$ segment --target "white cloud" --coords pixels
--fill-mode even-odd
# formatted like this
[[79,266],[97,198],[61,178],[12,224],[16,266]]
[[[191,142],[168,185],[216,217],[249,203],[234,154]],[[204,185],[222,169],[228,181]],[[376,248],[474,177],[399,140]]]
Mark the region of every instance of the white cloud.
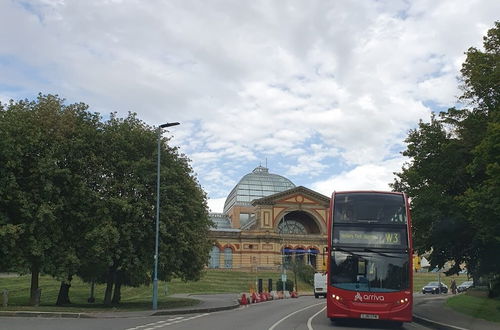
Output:
[[223,211],[224,205],[226,198],[216,198],[212,199],[208,199],[208,205],[210,212],[222,213]]
[[371,190],[390,191],[389,183],[392,183],[395,177],[393,173],[401,171],[401,168],[405,160],[401,157],[376,163],[371,163],[357,166],[350,170],[335,175],[325,180],[318,181],[312,184],[312,189],[317,191],[327,196],[331,195],[333,191],[360,190]]
[[[234,183],[266,157],[278,160],[280,173],[300,182],[324,181],[329,174],[341,182],[355,182],[369,172],[378,173],[388,166],[385,159],[394,158],[408,130],[416,125],[420,118],[427,119],[432,109],[424,104],[435,104],[442,107],[453,106],[459,92],[456,79],[467,47],[481,45],[482,37],[498,17],[500,2],[493,0],[455,1],[324,1],[289,3],[262,1],[245,2],[137,1],[62,1],[0,2],[0,94],[16,98],[34,98],[39,91],[56,93],[72,101],[83,101],[102,113],[117,111],[123,115],[130,110],[152,125],[177,120],[182,124],[169,131],[172,141],[193,160],[193,166],[209,196],[217,198],[227,194]],[[339,175],[338,163],[354,170]],[[361,180],[360,186],[371,183]]]
[[13,97],[8,97],[10,96],[0,94],[0,103],[4,104],[5,105],[9,104],[9,102],[12,98]]

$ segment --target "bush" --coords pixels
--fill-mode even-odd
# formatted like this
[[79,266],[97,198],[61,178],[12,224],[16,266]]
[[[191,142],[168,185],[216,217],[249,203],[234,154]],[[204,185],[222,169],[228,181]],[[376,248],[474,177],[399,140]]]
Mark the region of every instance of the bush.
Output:
[[491,280],[490,289],[489,287],[488,297],[491,298],[499,297],[500,295],[500,276],[496,276]]
[[298,277],[304,282],[312,286],[314,285],[314,277],[315,269],[310,265],[301,265],[298,270]]
[[[294,284],[292,280],[291,279],[287,279],[285,285],[286,292],[287,291],[294,291]],[[283,282],[280,278],[277,282],[277,291],[284,291],[283,288]]]

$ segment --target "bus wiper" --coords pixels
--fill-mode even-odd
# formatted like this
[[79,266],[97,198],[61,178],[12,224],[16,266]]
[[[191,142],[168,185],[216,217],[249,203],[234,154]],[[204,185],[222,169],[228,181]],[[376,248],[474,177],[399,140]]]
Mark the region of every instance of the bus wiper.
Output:
[[337,251],[347,253],[353,256],[357,256],[359,257],[361,256],[362,258],[362,255],[354,253],[354,252],[341,248],[337,247],[336,246],[333,250],[333,251]]
[[389,258],[398,258],[398,256],[393,256],[380,252],[370,249],[366,248],[364,248],[364,252],[368,252],[375,253],[381,256]]

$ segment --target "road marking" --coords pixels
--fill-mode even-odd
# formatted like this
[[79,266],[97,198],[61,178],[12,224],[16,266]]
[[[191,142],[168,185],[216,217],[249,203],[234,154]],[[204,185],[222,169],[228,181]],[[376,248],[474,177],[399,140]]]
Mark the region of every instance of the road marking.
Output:
[[307,326],[309,330],[313,330],[312,323],[312,319],[322,312],[326,309],[326,306],[323,308],[308,319]]
[[176,317],[174,318],[173,318],[156,322],[143,325],[141,325],[131,328],[125,329],[128,330],[136,330],[149,327],[156,325],[161,324],[175,320],[181,319],[184,317]]
[[210,314],[208,313],[203,313],[205,314],[200,314],[195,316],[189,317],[177,317],[164,320],[143,325],[137,326],[132,328],[124,329],[127,330],[136,330],[140,329],[147,330],[152,330],[175,324],[182,322],[188,321],[194,319],[208,315]]
[[295,314],[307,309],[323,304],[325,304],[325,302],[321,302],[323,303],[319,303],[311,305],[296,311],[279,320],[271,326],[268,330],[272,330],[279,324],[283,321]]

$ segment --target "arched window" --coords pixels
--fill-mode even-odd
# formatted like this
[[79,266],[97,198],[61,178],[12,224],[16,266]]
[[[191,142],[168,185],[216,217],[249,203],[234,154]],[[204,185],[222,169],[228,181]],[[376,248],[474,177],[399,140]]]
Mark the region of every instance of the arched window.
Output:
[[220,251],[218,246],[213,246],[211,251],[210,254],[209,264],[209,268],[219,268],[219,262]]
[[288,220],[284,221],[282,220],[278,225],[277,229],[279,234],[307,234],[307,231],[303,224],[297,221],[293,220]]
[[302,235],[311,234],[320,234],[321,230],[317,222],[313,216],[307,212],[303,211],[295,210],[297,211],[292,211],[283,215],[278,224],[276,228],[276,232],[280,234]]
[[224,267],[227,268],[232,268],[232,260],[233,252],[231,248],[227,247],[224,250]]

